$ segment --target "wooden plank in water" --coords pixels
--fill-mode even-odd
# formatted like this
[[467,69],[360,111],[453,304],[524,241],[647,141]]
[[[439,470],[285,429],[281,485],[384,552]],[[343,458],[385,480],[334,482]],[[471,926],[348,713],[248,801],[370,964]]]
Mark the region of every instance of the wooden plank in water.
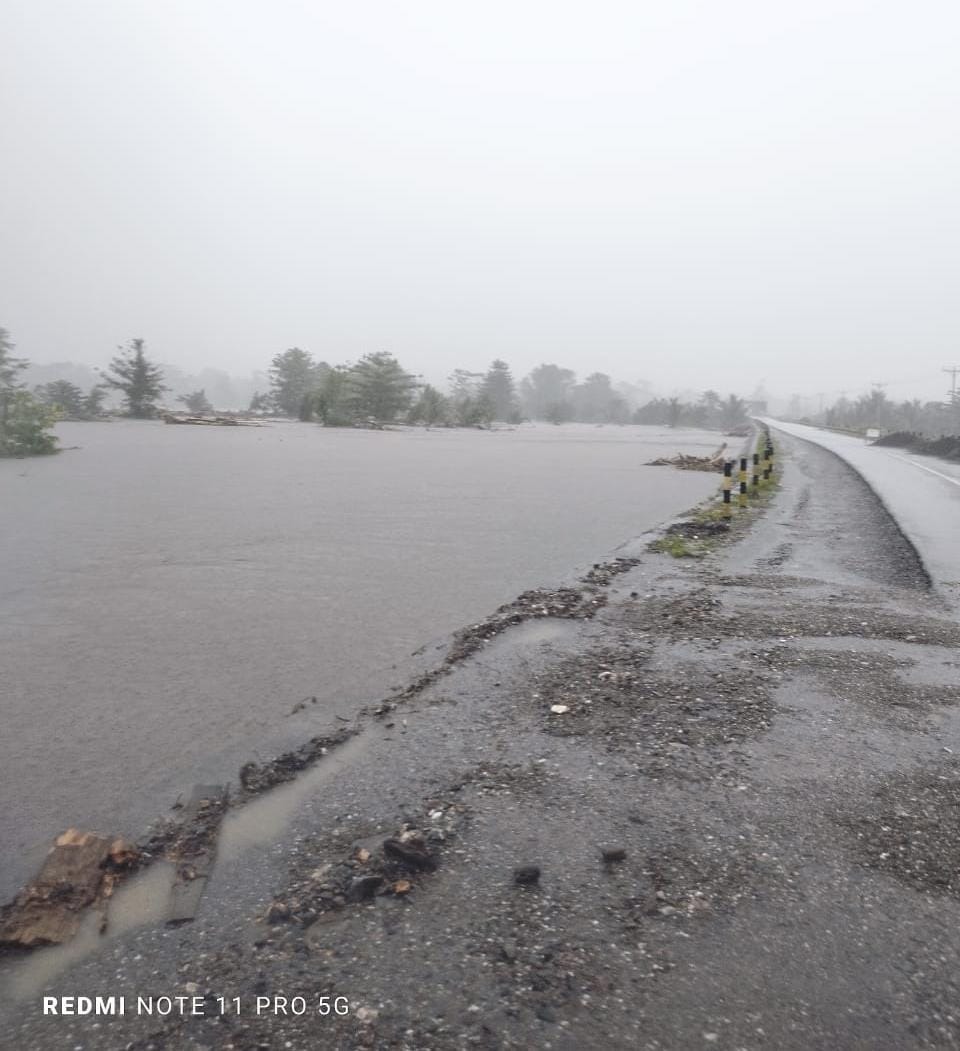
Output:
[[192,921],[196,916],[201,898],[215,861],[217,837],[227,803],[227,788],[219,785],[196,785],[185,808],[182,830],[169,854],[176,866],[166,921],[169,926]]

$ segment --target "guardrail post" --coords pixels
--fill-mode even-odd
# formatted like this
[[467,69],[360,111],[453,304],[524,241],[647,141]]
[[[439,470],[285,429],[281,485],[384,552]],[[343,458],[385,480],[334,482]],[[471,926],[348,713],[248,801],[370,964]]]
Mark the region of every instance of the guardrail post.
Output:
[[733,468],[733,461],[724,461],[723,470],[722,490],[723,492],[723,504],[722,513],[725,518],[729,518],[732,512],[731,503],[732,474]]

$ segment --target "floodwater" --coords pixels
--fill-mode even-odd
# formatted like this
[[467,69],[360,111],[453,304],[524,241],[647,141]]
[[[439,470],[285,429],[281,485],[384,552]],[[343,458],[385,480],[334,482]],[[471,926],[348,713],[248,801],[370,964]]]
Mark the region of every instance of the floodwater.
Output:
[[693,505],[718,487],[716,475],[642,467],[646,460],[680,451],[703,454],[719,444],[716,434],[639,427],[529,426],[503,431],[333,430],[293,423],[257,428],[208,428],[129,422],[60,425],[61,444],[75,447],[55,457],[0,462],[0,843],[0,901],[7,900],[35,869],[54,835],[70,825],[137,836],[195,783],[234,780],[243,761],[268,758],[314,734],[332,732],[406,678],[412,651],[482,617],[526,588],[567,581],[636,535]]

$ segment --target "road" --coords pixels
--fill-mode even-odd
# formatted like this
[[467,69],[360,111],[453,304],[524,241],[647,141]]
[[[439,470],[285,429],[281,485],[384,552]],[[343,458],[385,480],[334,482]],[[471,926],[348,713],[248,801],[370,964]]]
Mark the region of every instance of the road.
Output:
[[934,585],[954,601],[960,601],[960,559],[958,555],[958,538],[960,534],[960,465],[930,457],[916,456],[899,449],[873,446],[856,437],[831,432],[807,426],[767,418],[766,423],[773,428],[814,443],[834,453],[855,469],[882,501],[916,549]]

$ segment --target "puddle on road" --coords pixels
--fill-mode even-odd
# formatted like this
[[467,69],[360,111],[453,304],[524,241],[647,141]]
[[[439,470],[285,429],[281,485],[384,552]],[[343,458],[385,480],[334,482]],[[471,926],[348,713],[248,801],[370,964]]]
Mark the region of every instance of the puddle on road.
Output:
[[369,735],[361,732],[334,749],[292,781],[277,786],[235,810],[228,813],[222,824],[217,849],[217,862],[234,860],[250,848],[269,846],[278,840],[291,824],[301,805],[347,766],[367,747]]
[[0,1004],[5,1001],[18,1002],[36,995],[50,982],[66,970],[123,935],[137,928],[162,923],[166,913],[175,866],[167,862],[157,862],[139,875],[118,887],[109,901],[108,927],[104,935],[99,932],[101,916],[96,909],[89,910],[77,935],[69,944],[38,949],[4,969],[7,973],[0,972]]
[[[109,901],[108,928],[102,935],[99,930],[101,914],[90,908],[76,937],[69,944],[37,949],[0,969],[0,1004],[21,1002],[37,995],[63,972],[135,929],[163,924],[167,915],[175,869],[171,862],[158,861],[117,888]],[[335,749],[293,781],[276,787],[227,815],[222,824],[217,847],[217,864],[234,860],[251,848],[268,846],[280,839],[293,821],[301,805],[346,767],[366,745],[361,733]]]
[[[161,926],[166,918],[176,866],[160,860],[116,889],[109,903],[109,926],[103,935],[99,931],[101,915],[91,908],[75,938],[67,945],[38,949],[0,968],[0,1004],[21,1002],[36,995],[65,971],[139,927]],[[271,789],[225,815],[217,842],[217,864],[234,862],[250,849],[270,847],[283,837],[306,802],[317,796],[322,788],[346,769],[375,739],[365,730],[336,747],[293,780]],[[490,657],[507,648],[546,644],[562,641],[576,631],[577,624],[546,617],[516,625],[493,641],[477,656]],[[408,709],[408,717],[415,715],[415,709]]]

